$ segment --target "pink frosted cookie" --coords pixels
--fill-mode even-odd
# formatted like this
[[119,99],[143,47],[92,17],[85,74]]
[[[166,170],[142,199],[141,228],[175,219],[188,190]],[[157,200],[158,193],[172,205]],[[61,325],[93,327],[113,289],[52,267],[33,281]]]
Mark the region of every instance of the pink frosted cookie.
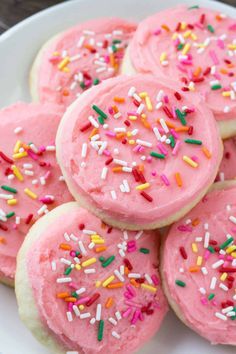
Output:
[[183,219],[172,225],[164,244],[162,252],[162,267],[161,267],[164,289],[169,302],[182,321],[192,329],[212,343],[236,345],[236,224],[236,182],[231,182],[216,183],[212,189],[196,207]]
[[141,22],[129,46],[123,68],[123,73],[131,73],[135,72],[150,73],[168,78],[178,79],[181,83],[181,91],[195,91],[201,94],[208,106],[212,110],[221,130],[222,137],[226,138],[236,134],[236,69],[235,51],[236,47],[236,20],[213,10],[196,6],[190,7],[181,5],[174,8],[168,9],[153,15]]
[[228,139],[224,141],[224,150],[222,162],[221,162],[217,178],[217,180],[223,181],[225,180],[236,179],[236,137],[230,139]]
[[51,39],[43,46],[35,60],[31,73],[31,92],[32,96],[35,101],[51,101],[68,106],[82,93],[89,88],[103,80],[117,75],[127,46],[132,35],[136,28],[136,24],[117,18],[105,18],[88,21],[59,34]]
[[60,167],[56,164],[55,153],[55,137],[58,125],[60,121],[62,113],[62,109],[52,104],[44,105],[34,104],[18,103],[0,111],[0,129],[1,133],[0,146],[0,280],[10,285],[13,285],[16,265],[16,256],[26,234],[31,226],[38,218],[46,213],[54,207],[72,199],[61,175]]
[[78,353],[90,354],[99,353],[111,353],[122,354],[135,352],[158,331],[168,307],[162,291],[158,271],[159,259],[159,242],[156,232],[130,232],[118,230],[104,224],[97,218],[84,209],[80,209],[76,202],[61,205],[36,223],[31,229],[19,253],[17,265],[16,282],[16,291],[20,316],[26,325],[40,341],[49,347],[53,353],[65,354],[68,350]]
[[216,124],[212,114],[196,94],[192,93],[187,95],[181,92],[177,84],[165,79],[161,80],[145,75],[122,76],[108,80],[84,93],[66,112],[61,122],[56,139],[58,160],[71,193],[80,204],[94,213],[107,223],[121,228],[134,229],[150,229],[168,225],[189,211],[203,196],[215,178],[222,155],[222,145]]

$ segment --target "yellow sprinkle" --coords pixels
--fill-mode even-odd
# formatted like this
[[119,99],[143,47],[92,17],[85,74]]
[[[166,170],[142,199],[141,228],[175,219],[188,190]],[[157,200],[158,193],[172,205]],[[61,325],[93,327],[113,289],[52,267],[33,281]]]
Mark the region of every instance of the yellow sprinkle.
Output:
[[81,270],[81,266],[78,264],[75,265],[76,270]]
[[230,246],[226,249],[226,253],[230,254],[231,253],[236,250],[236,245],[232,245]]
[[17,199],[9,199],[11,200],[7,200],[7,204],[11,206],[14,205],[18,204],[17,203]]
[[227,277],[227,273],[225,272],[221,275],[220,279],[221,281],[225,281]]
[[58,68],[59,70],[63,70],[66,65],[70,62],[70,58],[68,56],[66,57],[58,64]]
[[12,165],[13,174],[14,174],[16,178],[20,181],[23,181],[24,179],[24,178],[19,169],[14,165]]
[[141,285],[141,289],[142,288],[145,290],[147,290],[154,293],[157,291],[157,288],[147,284],[142,283]]
[[146,96],[145,101],[148,111],[152,111],[153,109],[153,107],[149,96]]
[[136,186],[136,190],[144,190],[150,187],[150,183],[146,183]]
[[102,239],[92,239],[92,242],[96,244],[103,244],[106,242]]
[[68,67],[64,67],[63,70],[63,72],[68,73],[70,72],[70,69]]
[[190,43],[186,43],[182,51],[182,54],[185,55],[189,52],[191,46]]
[[135,144],[135,140],[131,139],[128,141],[130,145],[134,145]]
[[176,31],[172,36],[172,40],[174,40],[178,38],[178,33]]
[[54,53],[53,51],[53,56],[59,56],[61,54],[57,51],[55,51]]
[[142,113],[141,116],[141,118],[146,119],[147,117],[148,116],[144,113]]
[[231,50],[236,50],[236,44],[228,44],[228,48]]
[[92,265],[90,264],[94,264],[97,260],[95,257],[93,258],[91,258],[87,260],[82,263],[82,267],[86,267]]
[[104,287],[105,287],[112,282],[115,278],[115,276],[113,275],[109,277],[102,283],[103,288]]
[[18,140],[15,145],[13,151],[14,153],[18,153],[19,150],[21,146],[21,142],[22,141]]
[[187,30],[187,31],[183,33],[183,37],[186,38],[188,38],[191,34],[192,33],[191,30]]
[[126,134],[128,138],[132,136],[132,134],[129,130]]
[[197,35],[195,35],[192,31],[191,36],[192,40],[194,40],[194,41],[198,39]]
[[187,26],[187,23],[185,22],[181,22],[181,27],[180,25],[181,30],[185,30]]
[[201,266],[202,264],[202,256],[198,256],[197,259],[197,266]]
[[15,159],[19,159],[27,156],[29,154],[25,151],[23,152],[13,154],[13,158]]
[[183,160],[191,166],[191,167],[196,168],[198,167],[198,164],[190,158],[188,156],[184,155],[183,158]]
[[102,282],[100,281],[96,281],[95,284],[96,288],[99,288],[101,286]]
[[84,309],[84,305],[80,304],[82,305],[79,305],[79,310],[83,311]]
[[198,248],[196,243],[192,243],[192,250],[195,254],[196,253],[198,252]]
[[130,115],[127,117],[131,120],[137,120],[137,117],[135,116]]
[[160,56],[160,61],[161,63],[166,60],[167,56],[167,53],[166,52],[162,52]]
[[143,92],[139,93],[140,98],[145,98],[147,96],[147,92]]
[[230,97],[231,94],[230,91],[224,91],[223,93],[222,91],[222,96],[226,97]]
[[29,196],[29,197],[33,199],[37,199],[37,195],[28,188],[25,188],[24,190],[25,194]]
[[236,252],[232,252],[231,255],[233,258],[236,258]]

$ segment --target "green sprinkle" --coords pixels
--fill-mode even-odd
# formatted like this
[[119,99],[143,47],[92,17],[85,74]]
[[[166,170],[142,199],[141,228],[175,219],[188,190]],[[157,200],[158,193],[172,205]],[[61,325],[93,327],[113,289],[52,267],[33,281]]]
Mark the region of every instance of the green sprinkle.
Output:
[[208,297],[208,300],[212,300],[215,296],[215,294],[214,293],[210,293]]
[[176,109],[176,113],[182,124],[182,125],[186,126],[187,124],[186,120],[185,119],[186,113],[182,112],[178,109]]
[[64,273],[64,275],[69,275],[71,273],[72,269],[73,268],[70,267],[66,268],[66,269]]
[[105,257],[101,256],[99,257],[99,261],[104,262],[105,261]]
[[208,25],[207,28],[209,31],[209,32],[214,33],[215,32],[214,28],[210,25]]
[[14,188],[4,185],[1,186],[1,187],[3,190],[11,192],[15,194],[17,193],[17,190]]
[[83,89],[85,89],[85,87],[86,87],[84,82],[83,81],[80,83],[80,87]]
[[109,257],[106,261],[102,263],[102,267],[104,267],[104,268],[108,266],[109,265],[114,261],[115,257],[114,255],[113,255]]
[[177,285],[181,287],[185,287],[186,285],[186,283],[180,280],[177,280],[175,281],[176,285]]
[[79,296],[76,292],[72,292],[71,295],[73,297],[78,298]]
[[175,146],[175,140],[173,136],[171,134],[169,137],[171,143],[170,144],[173,149]]
[[185,142],[191,144],[202,145],[202,141],[193,139],[186,139]]
[[116,53],[118,49],[115,45],[113,45],[111,46],[113,53]]
[[181,42],[177,47],[177,49],[178,51],[183,49],[184,46]]
[[5,215],[7,216],[5,217],[9,218],[13,217],[15,214],[15,212],[11,212]]
[[112,44],[120,44],[122,41],[118,39],[114,39],[112,42]]
[[230,238],[225,241],[225,242],[220,245],[220,249],[223,249],[227,247],[230,243],[234,241],[234,239],[235,238],[231,237]]
[[104,124],[104,118],[100,116],[98,118],[99,123],[102,125]]
[[80,252],[78,251],[76,251],[76,256],[79,256],[80,254]]
[[208,246],[207,248],[210,252],[211,253],[215,253],[215,251],[213,247],[212,246]]
[[99,342],[100,341],[103,339],[104,324],[104,320],[100,320],[99,323],[98,334],[98,338],[97,336]]
[[160,154],[153,151],[151,153],[150,151],[150,156],[162,159],[166,158],[165,157],[165,155],[164,154]]
[[[235,316],[231,316],[230,319],[232,320],[236,320],[236,314]],[[236,312],[236,307],[234,307],[232,311]]]
[[100,82],[98,78],[95,78],[93,82],[93,86],[94,85],[100,84],[98,83]]
[[188,7],[188,10],[197,9],[199,9],[199,5],[194,5],[190,7]]
[[212,86],[211,87],[212,90],[217,90],[222,88],[223,87],[219,84],[216,84]]
[[103,111],[97,106],[96,105],[92,105],[92,108],[96,113],[100,114],[98,115],[105,119],[107,118],[107,114]]
[[146,248],[140,248],[139,251],[144,254],[149,254],[150,252],[150,250]]

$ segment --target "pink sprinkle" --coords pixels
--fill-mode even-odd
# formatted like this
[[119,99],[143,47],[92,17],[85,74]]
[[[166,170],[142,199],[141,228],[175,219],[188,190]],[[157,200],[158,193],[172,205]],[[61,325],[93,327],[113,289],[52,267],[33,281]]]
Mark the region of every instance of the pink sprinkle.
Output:
[[210,256],[211,254],[209,250],[206,250],[204,254],[204,259],[207,260]]
[[111,156],[111,154],[109,150],[104,150],[103,153],[105,156]]
[[73,304],[74,303],[70,302],[68,304],[68,309],[71,313],[73,309]]
[[191,159],[196,162],[200,161],[199,160],[199,158],[198,157],[194,155],[195,156],[191,156]]
[[152,171],[151,173],[154,178],[157,174],[156,171]]
[[219,73],[215,73],[214,76],[217,80],[220,80],[221,79],[221,75]]
[[13,229],[17,230],[15,229],[17,229],[17,225],[15,224],[13,224]]
[[30,148],[27,152],[29,157],[30,156],[33,160],[38,160],[38,155],[34,153]]
[[127,112],[127,115],[130,116],[134,116],[138,117],[139,115],[135,112]]
[[184,73],[187,73],[187,69],[182,66],[181,64],[177,64],[177,66],[178,70]]
[[213,306],[217,306],[218,304],[216,300],[214,300],[211,302]]
[[136,246],[132,246],[134,247],[128,247],[127,252],[132,253],[130,252],[135,252],[137,250]]
[[230,230],[233,232],[236,232],[236,227],[234,227]]
[[140,321],[144,321],[144,316],[142,312],[140,310],[139,319]]
[[104,59],[106,63],[109,63],[110,61],[110,57],[108,55],[104,55]]
[[71,257],[75,257],[76,255],[76,253],[73,249],[71,252],[70,250],[70,255]]
[[129,300],[133,298],[133,297],[129,292],[125,292],[124,294],[125,298]]
[[174,106],[172,108],[172,114],[174,119],[177,119],[176,108],[178,107]]
[[42,197],[44,198],[41,198],[38,200],[45,204],[50,204],[54,203],[54,200],[52,198],[46,197]]
[[155,286],[159,285],[159,280],[155,274],[154,273],[151,277],[152,281],[153,281],[154,285],[157,285]]
[[127,318],[130,314],[132,310],[130,306],[127,310],[122,313],[122,317],[125,318]]
[[132,318],[131,323],[133,325],[136,323],[139,318],[139,315],[141,311],[139,310],[135,310],[135,311]]
[[133,301],[127,301],[126,299],[125,304],[129,306],[138,308],[142,308],[142,305],[137,303]]
[[152,161],[152,157],[150,156],[148,156],[146,160],[147,160],[148,163],[151,163]]
[[78,284],[77,286],[74,282],[70,282],[69,284],[69,288],[70,287],[74,289],[78,289]]
[[109,136],[110,137],[115,137],[116,135],[114,132],[110,131],[106,131],[105,135]]
[[205,297],[201,297],[201,302],[203,305],[207,305],[208,303],[207,299]]
[[162,29],[157,29],[152,33],[155,35],[160,35],[162,31],[160,30]]
[[91,86],[92,82],[92,81],[90,78],[89,80],[85,80],[85,86],[87,87]]
[[45,146],[41,146],[40,148],[39,146],[39,151],[40,153],[44,153],[46,151],[46,147]]
[[236,30],[236,23],[233,24],[229,26],[229,30],[234,30],[232,31]]
[[113,115],[114,113],[114,111],[112,107],[109,107],[108,110],[109,114]]
[[61,57],[59,56],[54,56],[50,58],[49,57],[49,62],[51,62],[53,64],[58,63],[61,59]]
[[91,297],[85,297],[81,298],[75,302],[75,305],[78,305],[86,303],[90,298]]
[[139,152],[140,145],[136,145],[133,149],[133,152]]
[[217,44],[220,49],[224,49],[225,48],[225,44],[223,40],[219,38],[217,40]]
[[130,294],[134,297],[136,296],[136,293],[133,287],[129,284],[125,286],[127,287],[126,288]]
[[181,144],[180,140],[177,140],[175,146],[172,151],[172,154],[175,155],[177,154]]
[[170,131],[174,138],[177,139],[179,138],[179,136],[176,131],[172,128],[171,127]]
[[192,65],[192,63],[193,65],[192,60],[184,59],[180,59],[181,64],[188,65]]
[[219,259],[224,259],[225,258],[224,255],[220,254],[218,256]]
[[226,260],[228,261],[232,261],[234,259],[231,255],[227,255]]
[[167,176],[163,174],[160,176],[165,185],[168,186],[170,185],[170,183],[167,177],[165,177]]
[[169,99],[167,95],[164,95],[163,98],[164,103],[168,104],[169,103]]
[[187,225],[180,225],[176,228],[180,231],[183,232],[192,232],[192,230],[191,226]]
[[210,50],[209,53],[210,56],[214,64],[217,65],[219,64],[219,61],[215,51],[214,50]]
[[194,25],[194,27],[198,27],[199,29],[203,29],[204,28],[203,24],[199,23],[201,22],[196,22]]
[[168,155],[168,151],[167,150],[162,143],[158,143],[157,146],[161,153],[165,155],[165,156]]
[[49,171],[47,171],[44,176],[45,179],[48,179],[51,174],[51,172]]

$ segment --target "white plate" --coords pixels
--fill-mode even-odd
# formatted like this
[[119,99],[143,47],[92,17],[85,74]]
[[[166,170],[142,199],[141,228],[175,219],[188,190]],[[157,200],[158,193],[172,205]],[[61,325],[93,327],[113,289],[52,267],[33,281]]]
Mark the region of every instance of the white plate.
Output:
[[[35,15],[20,23],[3,34],[0,38],[0,108],[19,100],[30,101],[28,86],[28,73],[34,57],[40,47],[49,37],[66,28],[79,22],[92,18],[108,16],[119,16],[135,20],[139,20],[163,8],[177,4],[178,0],[106,0],[74,0],[50,8]],[[186,327],[170,312],[166,318],[160,331],[140,352],[140,354],[197,354],[201,353],[208,354],[235,354],[235,348],[223,346],[213,346]],[[21,323],[18,317],[17,308],[13,290],[0,284],[0,354],[50,354],[47,350],[38,343]],[[192,1],[182,0],[182,3],[197,4],[215,9],[236,17],[236,10],[232,7],[211,1],[197,0]]]

